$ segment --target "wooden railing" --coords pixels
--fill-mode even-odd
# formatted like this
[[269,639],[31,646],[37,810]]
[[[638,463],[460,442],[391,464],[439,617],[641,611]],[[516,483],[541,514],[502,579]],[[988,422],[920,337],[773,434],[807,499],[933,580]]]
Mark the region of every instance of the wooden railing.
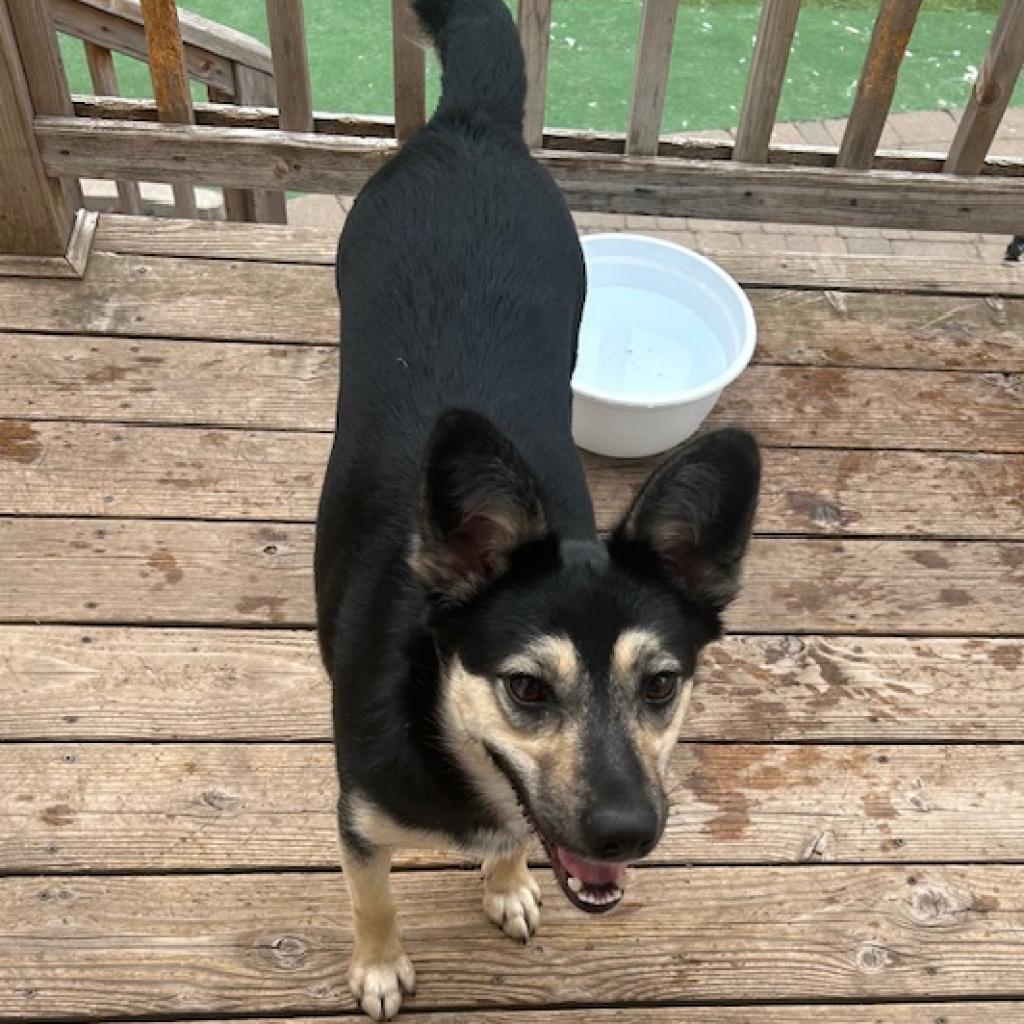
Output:
[[[424,56],[406,0],[393,0],[394,119],[313,113],[301,0],[266,0],[271,47],[187,13],[168,0],[0,0],[7,32],[0,40],[5,78],[0,77],[0,134],[21,140],[32,150],[31,169],[18,171],[49,216],[66,221],[76,202],[76,179],[87,176],[116,180],[126,209],[138,209],[137,181],[172,182],[180,213],[194,213],[193,185],[223,185],[227,214],[234,219],[284,219],[283,190],[354,193],[425,120]],[[764,0],[735,143],[663,136],[661,126],[672,55],[677,0],[644,0],[628,129],[620,135],[543,128],[552,0],[519,0],[518,15],[528,74],[524,134],[577,209],[664,215],[1007,232],[1024,223],[1024,161],[987,156],[1024,60],[1024,0],[1006,0],[949,154],[884,152],[877,149],[921,0],[882,0],[841,146],[833,147],[770,145],[800,7],[799,0]],[[96,96],[70,96],[57,57],[54,28],[79,37],[86,47]],[[154,87],[154,101],[119,99],[110,51],[149,60]],[[210,102],[191,103],[188,80],[204,83]],[[39,185],[47,176],[65,183],[55,194],[50,185]],[[48,252],[62,232],[48,234]]]

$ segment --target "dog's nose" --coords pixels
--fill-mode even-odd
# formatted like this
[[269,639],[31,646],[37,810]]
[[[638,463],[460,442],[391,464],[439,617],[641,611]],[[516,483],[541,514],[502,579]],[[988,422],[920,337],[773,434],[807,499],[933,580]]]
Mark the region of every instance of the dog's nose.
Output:
[[629,804],[597,804],[584,813],[581,823],[582,837],[592,855],[601,860],[619,862],[630,861],[642,858],[652,851],[658,840],[660,829],[659,815],[651,802],[640,800]]

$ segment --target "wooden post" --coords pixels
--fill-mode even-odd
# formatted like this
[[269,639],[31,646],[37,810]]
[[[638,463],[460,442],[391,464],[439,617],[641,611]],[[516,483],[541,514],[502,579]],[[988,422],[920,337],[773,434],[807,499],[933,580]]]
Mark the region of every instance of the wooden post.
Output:
[[1006,0],[968,104],[960,121],[944,167],[945,172],[963,175],[979,175],[1024,63],[1024,2],[1020,0]]
[[[84,47],[93,87],[97,94],[117,97],[119,93],[116,72],[112,55],[109,49],[86,41]],[[120,203],[124,213],[139,215],[142,211],[141,200],[138,183],[132,181],[120,180],[116,182]]]
[[678,6],[678,0],[644,0],[636,58],[633,91],[626,145],[627,155],[657,155],[658,146],[667,87]]
[[518,23],[524,55],[527,87],[524,114],[524,139],[533,150],[543,146],[543,133],[546,98],[552,4],[552,0],[519,0],[518,13]]
[[420,31],[408,0],[392,0],[392,36],[395,125],[396,137],[400,140],[406,139],[425,123],[425,61],[423,51],[416,41]]
[[836,165],[846,168],[867,169],[872,165],[896,88],[898,73],[909,43],[921,5],[922,0],[883,0],[858,82],[855,100],[843,137]]
[[746,91],[733,156],[735,160],[762,163],[766,161],[800,9],[800,0],[765,0],[746,85]]
[[[149,68],[155,98],[161,121],[168,123],[193,124],[194,120],[188,79],[184,62],[184,53],[175,0],[141,0],[148,51]],[[181,217],[196,218],[198,213],[192,185],[173,184],[176,213]]]
[[[9,3],[9,13],[18,48],[22,56],[22,63],[33,111],[36,115],[73,116],[74,113],[65,71],[60,54],[54,22],[47,3]],[[72,210],[82,207],[83,200],[80,182],[74,178],[66,178],[61,181],[66,201]]]
[[[3,173],[0,179],[0,253],[29,256],[63,257],[67,250],[72,228],[72,213],[59,182],[48,179],[44,172],[33,129],[33,105],[24,70],[24,61],[12,25],[10,0],[0,0],[0,149],[3,161]],[[22,6],[18,0],[12,6]]]
[[311,87],[301,0],[266,0],[266,6],[281,130],[300,132],[313,132]]

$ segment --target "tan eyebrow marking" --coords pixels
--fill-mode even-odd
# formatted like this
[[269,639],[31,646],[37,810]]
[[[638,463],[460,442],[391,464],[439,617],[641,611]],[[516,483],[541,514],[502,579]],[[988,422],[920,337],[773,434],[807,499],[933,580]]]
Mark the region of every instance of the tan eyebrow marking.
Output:
[[511,657],[502,666],[502,673],[509,674],[517,672],[532,673],[539,672],[552,683],[559,682],[571,685],[580,675],[580,660],[576,647],[568,637],[563,635],[548,635],[535,640]]

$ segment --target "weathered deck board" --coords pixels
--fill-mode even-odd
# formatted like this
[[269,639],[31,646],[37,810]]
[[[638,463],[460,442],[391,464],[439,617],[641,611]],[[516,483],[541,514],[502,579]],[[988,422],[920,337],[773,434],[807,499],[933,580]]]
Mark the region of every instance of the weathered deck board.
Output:
[[[651,869],[636,873],[621,911],[606,918],[584,918],[555,892],[548,871],[539,875],[546,897],[539,939],[524,949],[497,933],[480,912],[480,886],[471,872],[400,873],[394,885],[408,950],[417,965],[419,986],[410,1007],[522,1006],[636,1002],[776,1001],[1020,997],[1024,990],[1024,939],[1018,925],[1024,906],[1024,868],[1004,866],[814,868]],[[0,880],[0,895],[8,922],[0,948],[0,1012],[23,1020],[36,1015],[195,1016],[330,1012],[352,1007],[343,979],[350,947],[350,914],[340,875],[332,874],[12,878]]]
[[[1024,1002],[943,1002],[932,1003],[873,1004],[866,1006],[828,1004],[742,1007],[717,1005],[713,1007],[629,1007],[629,1019],[644,1024],[823,1024],[930,1024],[941,1021],[951,1024],[1018,1024],[1024,1017]],[[424,1024],[579,1024],[622,1024],[624,1010],[589,1007],[569,1010],[513,1011],[490,1010],[450,1013],[417,1013],[415,1020]],[[289,1024],[334,1024],[360,1018],[354,1013],[289,1019]],[[245,1024],[276,1024],[277,1018],[247,1018]],[[234,1020],[208,1020],[204,1024],[234,1024]],[[169,1020],[166,1024],[187,1024]],[[112,1020],[96,1024],[116,1024]]]
[[[182,259],[141,254],[119,255],[94,252],[84,281],[0,282],[0,330],[37,331],[335,344],[339,331],[332,267],[259,263],[251,255],[262,250],[278,259],[281,226],[220,223],[201,249],[207,256],[232,252],[239,246],[234,237],[252,237],[249,258]],[[1024,324],[1024,300],[932,295],[916,296],[811,290],[776,291],[754,287],[749,290],[759,322],[759,362],[928,368],[1024,369],[1021,329]],[[182,224],[213,225],[217,222],[160,221],[146,228],[146,239],[139,239],[133,226],[129,248],[177,252],[185,243],[201,244]],[[307,258],[320,244],[321,232],[296,229],[295,257]],[[772,283],[763,266],[774,266],[773,260],[762,260],[739,280]],[[801,282],[827,287],[829,282],[805,267]],[[779,282],[793,287],[795,282],[781,275]],[[330,239],[330,262],[335,242]]]
[[[308,625],[312,620],[311,564],[313,536],[309,525],[180,521],[1,518],[0,523],[0,577],[11,581],[0,597],[0,621],[95,622],[102,623]],[[1019,599],[1024,576],[1024,544],[1017,542],[798,539],[760,538],[751,547],[743,593],[727,617],[731,629],[742,632],[833,632],[1018,635],[1024,633],[1024,605]]]
[[[337,349],[323,346],[249,345],[238,343],[196,343],[99,337],[90,339],[35,335],[18,337],[13,344],[0,344],[0,376],[7,384],[0,395],[0,417],[123,421],[316,430],[334,429]],[[708,425],[741,424],[757,432],[762,443],[774,446],[1024,452],[1024,377],[1018,374],[861,369],[797,366],[752,366],[724,393]],[[187,395],[182,394],[182,381],[188,381]]]
[[[0,639],[6,683],[0,703],[0,736],[8,740],[329,740],[329,690],[311,631],[42,626],[1,626]],[[706,650],[698,670],[698,685],[682,734],[686,740],[791,741],[1019,741],[1024,735],[1024,648],[1018,640],[909,639],[856,637],[732,636]]]
[[[312,521],[331,441],[330,434],[161,427],[125,424],[0,420],[0,514]],[[757,528],[760,533],[962,537],[1024,539],[1024,455],[1001,455],[799,449],[766,449],[764,479]],[[620,461],[584,456],[600,528],[610,528],[624,512],[631,494],[659,460]]]
[[[334,755],[330,744],[33,744],[5,744],[0,765],[0,873],[330,868],[338,863]],[[656,864],[854,862],[1024,862],[1024,818],[1007,813],[1024,789],[1024,746],[794,746],[712,744],[679,746],[673,761],[673,799],[666,833],[649,860]],[[400,851],[397,864],[455,866],[466,858],[442,851]],[[544,856],[537,843],[532,857]]]

